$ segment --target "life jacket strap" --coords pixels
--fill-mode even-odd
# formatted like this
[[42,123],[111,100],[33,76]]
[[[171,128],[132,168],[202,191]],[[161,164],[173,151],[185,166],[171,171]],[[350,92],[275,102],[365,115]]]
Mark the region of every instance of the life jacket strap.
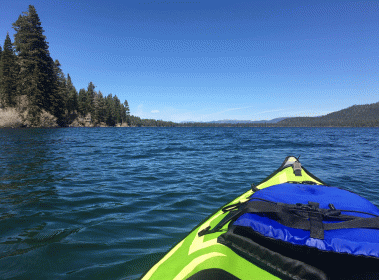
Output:
[[[245,203],[232,205],[224,210],[226,211],[231,210],[214,228],[208,227],[198,233],[199,236],[220,231],[227,223],[231,224],[244,214],[248,213],[257,214],[268,214],[274,220],[283,225],[288,227],[310,231],[310,238],[324,239],[324,230],[330,230],[340,229],[363,228],[379,229],[379,217],[365,218],[341,214],[342,211],[349,212],[349,210],[338,210],[332,204],[328,204],[330,209],[319,208],[319,203],[315,202],[308,202],[308,204],[290,204],[278,203],[267,200],[256,198]],[[333,223],[322,223],[326,220],[331,221],[336,221]],[[374,214],[356,211],[357,212],[369,215]]]

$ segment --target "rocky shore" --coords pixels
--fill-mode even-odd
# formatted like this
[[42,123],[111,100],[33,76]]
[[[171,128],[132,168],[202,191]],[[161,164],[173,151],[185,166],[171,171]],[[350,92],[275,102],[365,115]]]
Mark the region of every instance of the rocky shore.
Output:
[[[40,127],[51,128],[60,127],[57,123],[57,118],[45,111],[41,113],[39,125],[32,125],[26,118],[28,112],[21,112],[14,108],[9,108],[7,109],[0,109],[0,128],[17,128]],[[66,127],[109,127],[105,122],[97,123],[93,122],[91,116],[87,115],[86,117],[77,117]],[[128,123],[123,123],[121,124],[116,124],[115,127],[128,127]]]

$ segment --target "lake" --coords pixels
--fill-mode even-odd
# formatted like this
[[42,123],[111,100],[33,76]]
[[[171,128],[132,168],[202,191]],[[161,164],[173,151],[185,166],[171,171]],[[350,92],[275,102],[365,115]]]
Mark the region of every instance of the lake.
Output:
[[0,279],[137,279],[200,222],[218,208],[250,188],[251,183],[258,183],[277,169],[287,155],[300,156],[301,163],[312,173],[330,185],[354,191],[379,206],[379,128],[73,128],[51,129],[0,129]]

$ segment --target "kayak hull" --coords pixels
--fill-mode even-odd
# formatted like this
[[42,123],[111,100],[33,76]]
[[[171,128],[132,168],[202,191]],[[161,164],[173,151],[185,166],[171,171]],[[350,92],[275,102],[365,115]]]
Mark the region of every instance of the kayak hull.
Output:
[[219,209],[213,214],[207,218],[196,227],[181,241],[177,244],[159,261],[142,277],[143,280],[152,279],[229,279],[279,279],[273,271],[268,271],[267,268],[261,268],[259,264],[250,261],[244,258],[225,245],[219,243],[218,238],[229,229],[227,223],[219,231],[202,234],[210,228],[213,228],[223,220],[227,214],[224,207],[231,208],[235,205],[246,202],[257,190],[288,182],[307,182],[318,185],[326,185],[324,182],[312,174],[300,165],[299,161],[294,157],[291,156],[286,158],[282,165],[274,172],[261,182]]

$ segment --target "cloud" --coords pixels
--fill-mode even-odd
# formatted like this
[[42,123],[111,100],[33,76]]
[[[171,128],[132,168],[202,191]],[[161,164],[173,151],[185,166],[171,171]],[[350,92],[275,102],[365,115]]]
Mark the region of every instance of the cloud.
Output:
[[159,110],[152,110],[151,113],[159,113]]

